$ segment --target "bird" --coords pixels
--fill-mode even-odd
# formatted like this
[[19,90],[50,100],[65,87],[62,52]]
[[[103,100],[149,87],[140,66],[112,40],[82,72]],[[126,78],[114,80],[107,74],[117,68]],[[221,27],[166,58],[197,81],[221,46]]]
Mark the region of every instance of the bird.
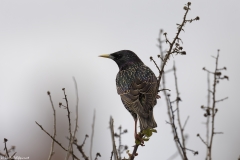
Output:
[[137,120],[139,120],[140,126],[141,131],[148,129],[152,129],[157,127],[157,124],[154,118],[153,112],[153,108],[157,103],[157,99],[160,97],[156,94],[158,93],[158,88],[157,79],[153,71],[143,63],[139,57],[132,51],[128,50],[121,50],[111,54],[107,54],[99,55],[99,57],[109,58],[116,62],[119,68],[119,72],[117,73],[116,80],[116,87],[118,95],[120,95],[122,103],[125,107],[130,113],[135,121],[134,132],[135,139],[141,139],[137,133]]

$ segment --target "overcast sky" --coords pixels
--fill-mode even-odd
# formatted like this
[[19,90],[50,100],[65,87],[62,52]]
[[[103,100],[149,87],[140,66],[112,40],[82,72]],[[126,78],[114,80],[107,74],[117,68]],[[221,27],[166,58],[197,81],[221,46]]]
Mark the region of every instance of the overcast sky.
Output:
[[[69,136],[67,122],[67,112],[62,108],[58,108],[58,103],[63,101],[63,94],[61,89],[64,87],[68,96],[72,115],[72,123],[74,123],[76,98],[72,75],[76,78],[78,84],[79,100],[79,128],[77,136],[80,145],[86,134],[90,135],[94,108],[96,112],[96,117],[93,153],[100,152],[102,156],[99,160],[109,159],[112,150],[109,126],[110,115],[114,117],[115,130],[120,125],[129,132],[122,137],[122,143],[129,146],[131,151],[134,144],[134,122],[131,116],[124,107],[116,91],[115,80],[118,68],[114,62],[108,59],[99,58],[97,55],[111,53],[124,49],[132,50],[158,75],[157,69],[149,59],[152,55],[156,60],[160,50],[156,46],[160,28],[168,33],[169,39],[172,40],[176,32],[176,23],[181,23],[184,13],[183,6],[188,2],[183,0],[167,1],[162,0],[114,1],[107,0],[101,1],[34,1],[26,0],[18,1],[0,0],[0,7],[0,105],[0,120],[1,126],[0,139],[7,138],[9,147],[15,144],[18,157],[29,157],[33,160],[47,159],[50,149],[51,139],[36,125],[35,121],[43,125],[45,129],[51,133],[53,132],[53,115],[47,91],[51,92],[57,114],[57,139],[67,148],[67,141],[65,137]],[[190,118],[184,131],[189,137],[187,143],[187,148],[199,151],[199,155],[193,156],[191,152],[187,152],[189,159],[194,160],[204,159],[206,154],[205,146],[196,136],[199,132],[205,139],[206,126],[202,123],[206,121],[200,106],[207,104],[207,74],[201,68],[206,67],[213,72],[215,65],[215,61],[211,56],[217,56],[217,49],[220,49],[219,67],[228,67],[224,74],[229,76],[229,81],[222,80],[217,88],[217,99],[229,97],[226,101],[217,104],[219,111],[216,117],[216,131],[225,133],[214,137],[213,146],[213,159],[217,160],[236,159],[240,156],[240,122],[239,91],[240,87],[239,80],[239,39],[240,35],[239,28],[240,2],[236,0],[224,1],[214,0],[210,1],[204,0],[199,1],[193,0],[191,10],[188,15],[188,19],[199,16],[201,20],[187,25],[180,36],[183,41],[183,48],[188,54],[184,56],[179,55],[171,57],[165,69],[171,69],[174,59],[177,66],[178,83],[182,101],[180,105],[181,119],[183,123],[189,114]],[[158,103],[154,110],[158,133],[153,135],[145,147],[140,147],[138,151],[139,155],[136,159],[143,160],[168,159],[176,150],[170,125],[166,124],[168,120],[166,103],[163,97]],[[172,90],[170,94],[173,100],[175,96],[175,87],[172,73],[167,73],[167,88]],[[54,156],[55,160],[63,159],[66,154],[58,145]],[[90,138],[85,143],[84,151],[89,155]],[[0,151],[3,152],[4,144],[0,144]],[[164,50],[169,47],[164,43]]]

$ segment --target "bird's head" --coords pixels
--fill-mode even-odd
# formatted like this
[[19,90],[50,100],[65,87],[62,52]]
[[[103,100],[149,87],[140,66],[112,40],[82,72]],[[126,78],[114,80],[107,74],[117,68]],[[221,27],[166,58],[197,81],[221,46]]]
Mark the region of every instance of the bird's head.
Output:
[[133,52],[129,50],[123,50],[110,54],[106,54],[98,56],[100,57],[109,58],[115,61],[118,65],[120,70],[122,70],[126,69],[131,66],[134,65],[136,65],[143,64],[143,63],[137,55]]

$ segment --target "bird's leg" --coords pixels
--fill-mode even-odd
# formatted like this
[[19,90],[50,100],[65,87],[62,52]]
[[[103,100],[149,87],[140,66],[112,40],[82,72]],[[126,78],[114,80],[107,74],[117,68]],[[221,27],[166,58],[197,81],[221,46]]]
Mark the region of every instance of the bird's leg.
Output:
[[[144,146],[144,142],[142,138],[142,135],[137,134],[137,119],[135,119],[135,128],[134,135],[135,139],[140,141],[142,146]],[[141,133],[140,132],[140,134],[141,134]]]

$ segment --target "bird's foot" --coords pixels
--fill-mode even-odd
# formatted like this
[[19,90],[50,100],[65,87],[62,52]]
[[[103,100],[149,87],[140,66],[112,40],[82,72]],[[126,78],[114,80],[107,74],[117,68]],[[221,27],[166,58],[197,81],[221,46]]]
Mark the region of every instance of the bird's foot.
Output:
[[158,95],[155,97],[158,99],[162,98]]
[[145,146],[144,143],[144,141],[142,137],[144,136],[140,133],[138,134],[135,133],[135,140],[136,144],[143,146]]

